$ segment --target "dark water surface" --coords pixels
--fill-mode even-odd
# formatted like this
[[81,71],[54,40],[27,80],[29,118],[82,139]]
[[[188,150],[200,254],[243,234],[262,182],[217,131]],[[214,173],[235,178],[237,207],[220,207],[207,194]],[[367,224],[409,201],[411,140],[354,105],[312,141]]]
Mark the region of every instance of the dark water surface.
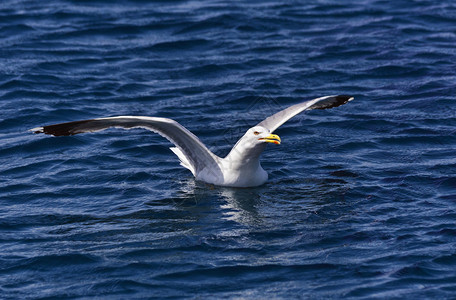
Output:
[[[49,297],[92,298],[205,297],[230,298],[360,298],[383,297],[455,299],[456,295],[456,103],[456,6],[453,1],[190,1],[38,1],[2,0],[0,6],[0,298]],[[30,134],[27,130],[40,125],[112,115],[142,115],[174,118],[197,135],[218,155],[226,154],[245,130],[278,109],[305,100],[329,94],[351,94],[356,100],[333,110],[307,112],[295,118],[276,131],[282,138],[282,146],[269,145],[262,158],[263,165],[270,175],[269,182],[259,188],[239,189],[215,187],[196,182],[168,148],[171,144],[159,136],[144,130],[109,130],[98,133],[58,138]]]

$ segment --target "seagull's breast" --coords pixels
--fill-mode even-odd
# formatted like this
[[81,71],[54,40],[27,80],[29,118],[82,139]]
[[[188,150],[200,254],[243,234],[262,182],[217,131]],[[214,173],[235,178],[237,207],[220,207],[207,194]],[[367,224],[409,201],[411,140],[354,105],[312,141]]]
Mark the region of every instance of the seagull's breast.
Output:
[[224,173],[224,185],[228,186],[239,187],[252,187],[259,186],[265,183],[268,179],[268,175],[266,171],[259,165],[256,169],[240,170],[227,170]]
[[196,179],[209,183],[222,186],[237,187],[252,187],[262,185],[267,181],[268,175],[258,162],[251,164],[240,164],[227,159],[223,159],[219,161],[217,168],[204,168],[196,177]]

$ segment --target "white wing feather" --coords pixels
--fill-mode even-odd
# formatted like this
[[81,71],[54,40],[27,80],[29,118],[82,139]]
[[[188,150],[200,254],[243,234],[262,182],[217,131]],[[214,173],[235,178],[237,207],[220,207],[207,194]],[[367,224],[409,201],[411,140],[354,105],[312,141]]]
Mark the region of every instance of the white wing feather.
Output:
[[103,130],[111,127],[115,127],[128,129],[133,128],[144,128],[159,134],[167,139],[177,147],[178,151],[173,151],[179,158],[183,164],[195,174],[207,167],[212,166],[218,162],[220,158],[214,154],[191,132],[174,120],[166,118],[136,116],[118,116],[116,117],[102,118],[64,123],[34,128],[30,130],[36,133],[50,134],[56,136],[65,136],[88,132],[94,132]]
[[305,110],[320,109],[326,109],[336,107],[344,104],[354,99],[353,97],[349,96],[341,95],[336,96],[327,96],[303,102],[289,107],[270,116],[258,124],[257,126],[261,126],[266,128],[272,133],[279,127],[291,118]]

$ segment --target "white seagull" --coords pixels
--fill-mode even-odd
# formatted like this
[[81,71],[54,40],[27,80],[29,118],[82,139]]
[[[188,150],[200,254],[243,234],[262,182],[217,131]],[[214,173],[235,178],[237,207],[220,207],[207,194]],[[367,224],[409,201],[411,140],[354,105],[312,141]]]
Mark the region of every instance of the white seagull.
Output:
[[221,158],[213,153],[192,133],[177,122],[168,118],[137,116],[119,116],[69,122],[34,128],[29,131],[36,133],[43,133],[55,136],[68,136],[88,132],[94,132],[113,127],[129,129],[134,128],[144,128],[159,134],[171,142],[176,146],[170,148],[178,157],[182,166],[190,170],[197,180],[216,185],[234,187],[252,187],[264,184],[268,178],[268,173],[260,166],[260,156],[268,143],[281,144],[281,138],[273,133],[276,129],[292,117],[305,110],[333,108],[344,104],[354,99],[353,97],[344,95],[336,96],[327,96],[293,105],[270,116],[255,126],[249,129],[239,140],[225,158]]

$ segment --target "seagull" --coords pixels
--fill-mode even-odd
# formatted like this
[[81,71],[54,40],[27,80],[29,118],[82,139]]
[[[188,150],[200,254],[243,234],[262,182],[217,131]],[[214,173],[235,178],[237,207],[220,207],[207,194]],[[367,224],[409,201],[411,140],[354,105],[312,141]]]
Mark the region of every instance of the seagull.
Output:
[[29,130],[35,133],[42,133],[57,136],[69,136],[82,133],[100,131],[112,127],[128,129],[135,128],[143,128],[159,134],[168,140],[176,146],[170,148],[179,159],[181,165],[191,171],[196,179],[214,185],[232,187],[253,187],[262,185],[267,181],[268,175],[260,163],[260,156],[265,149],[267,144],[281,144],[281,138],[273,132],[291,118],[303,111],[317,109],[327,109],[340,106],[354,99],[353,97],[345,95],[332,95],[318,98],[293,105],[270,116],[255,126],[250,128],[238,141],[226,157],[222,158],[213,153],[190,131],[174,120],[168,118],[139,116],[118,116],[76,121],[38,127]]

